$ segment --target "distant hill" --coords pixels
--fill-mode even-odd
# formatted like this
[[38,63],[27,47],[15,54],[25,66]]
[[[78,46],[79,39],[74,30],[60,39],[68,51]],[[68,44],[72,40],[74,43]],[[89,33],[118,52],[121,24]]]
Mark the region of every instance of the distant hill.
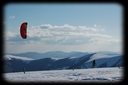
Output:
[[[96,68],[109,67],[114,67],[123,66],[123,59],[124,59],[122,55],[120,54],[109,54],[100,52],[92,53],[73,52],[68,53],[59,51],[55,52],[49,52],[41,54],[39,52],[39,55],[46,55],[44,56],[38,56],[38,53],[34,53],[28,52],[30,53],[15,54],[8,54],[4,55],[3,59],[4,63],[4,66],[3,71],[6,72],[22,72],[24,67],[26,71],[36,71],[47,70],[51,70],[72,69],[79,69],[84,68],[86,69],[91,68],[93,59],[94,60],[96,60]],[[25,54],[29,54],[29,56],[31,55],[31,57],[29,57]],[[23,55],[24,54],[24,56],[24,57],[19,55]],[[34,58],[37,57],[39,58]],[[33,54],[33,57],[32,55]],[[35,55],[37,56],[34,56]]]
[[83,56],[84,55],[89,53],[85,52],[70,52],[56,51],[49,51],[51,52],[40,53],[36,52],[32,52],[20,53],[15,53],[11,54],[13,53],[8,53],[8,55],[18,56],[31,58],[34,59],[39,59],[51,57],[58,58],[63,58],[76,56],[77,57]]

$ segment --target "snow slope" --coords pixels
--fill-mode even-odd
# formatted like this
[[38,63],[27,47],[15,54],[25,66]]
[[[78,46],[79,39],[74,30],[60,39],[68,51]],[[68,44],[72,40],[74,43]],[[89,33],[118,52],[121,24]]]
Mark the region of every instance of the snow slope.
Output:
[[57,70],[41,71],[29,71],[25,72],[25,74],[22,72],[5,73],[3,74],[4,80],[10,83],[10,82],[14,83],[12,82],[17,82],[17,83],[21,82],[25,83],[23,82],[28,82],[32,83],[30,82],[45,83],[53,83],[58,82],[56,83],[67,82],[80,82],[78,83],[85,82],[91,82],[89,83],[96,82],[109,82],[109,84],[112,80],[112,84],[114,82],[119,82],[123,80],[123,68],[114,67],[108,68],[98,68],[82,69],[76,69],[72,70],[74,69],[66,70]]

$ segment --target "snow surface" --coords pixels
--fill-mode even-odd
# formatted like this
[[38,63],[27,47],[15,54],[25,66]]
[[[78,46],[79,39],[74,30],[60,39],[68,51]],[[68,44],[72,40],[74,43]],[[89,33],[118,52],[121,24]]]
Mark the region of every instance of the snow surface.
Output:
[[24,72],[20,72],[6,73],[3,74],[4,79],[8,82],[31,82],[29,83],[34,82],[40,83],[41,82],[51,83],[58,82],[56,83],[61,82],[59,83],[64,82],[80,82],[78,83],[85,82],[112,82],[110,81],[114,82],[118,82],[123,80],[123,67],[120,68],[116,67],[111,67],[107,68],[98,68],[82,69],[76,69],[72,70],[74,69],[64,70],[57,70],[41,71],[29,71],[25,72],[25,75]]

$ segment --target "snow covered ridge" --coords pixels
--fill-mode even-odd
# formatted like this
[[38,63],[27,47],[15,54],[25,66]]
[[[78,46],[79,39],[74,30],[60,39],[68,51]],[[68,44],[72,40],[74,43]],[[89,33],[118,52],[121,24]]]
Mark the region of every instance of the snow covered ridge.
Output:
[[96,60],[96,66],[95,68],[112,67],[119,67],[123,66],[123,56],[118,54],[114,54],[110,55],[112,54],[96,53],[89,53],[91,54],[86,54],[82,56],[74,57],[73,56],[64,58],[57,58],[50,56],[52,57],[39,59],[34,59],[26,57],[15,56],[11,55],[5,55],[4,58],[4,72],[21,72],[23,71],[23,67],[25,67],[25,70],[28,71],[32,71],[49,70],[54,70],[71,69],[87,69],[92,67],[92,61],[95,60]]
[[10,55],[4,55],[3,59],[6,60],[18,59],[23,60],[35,60],[31,58],[16,56]]

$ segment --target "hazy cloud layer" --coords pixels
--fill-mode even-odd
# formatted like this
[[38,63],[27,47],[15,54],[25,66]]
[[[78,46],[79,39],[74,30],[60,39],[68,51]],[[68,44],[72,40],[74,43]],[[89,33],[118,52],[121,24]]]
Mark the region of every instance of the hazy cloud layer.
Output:
[[62,25],[62,26],[47,24],[42,24],[44,25],[36,26],[32,26],[27,28],[27,39],[22,39],[19,33],[14,33],[9,31],[5,33],[5,40],[6,42],[4,43],[29,43],[27,44],[32,43],[41,42],[47,44],[52,44],[56,45],[54,44],[67,45],[74,45],[85,44],[89,43],[102,44],[117,43],[121,41],[120,39],[117,39],[110,35],[105,34],[106,32],[106,30],[104,29],[99,25],[94,24],[94,27],[78,26],[73,26],[66,24]]

